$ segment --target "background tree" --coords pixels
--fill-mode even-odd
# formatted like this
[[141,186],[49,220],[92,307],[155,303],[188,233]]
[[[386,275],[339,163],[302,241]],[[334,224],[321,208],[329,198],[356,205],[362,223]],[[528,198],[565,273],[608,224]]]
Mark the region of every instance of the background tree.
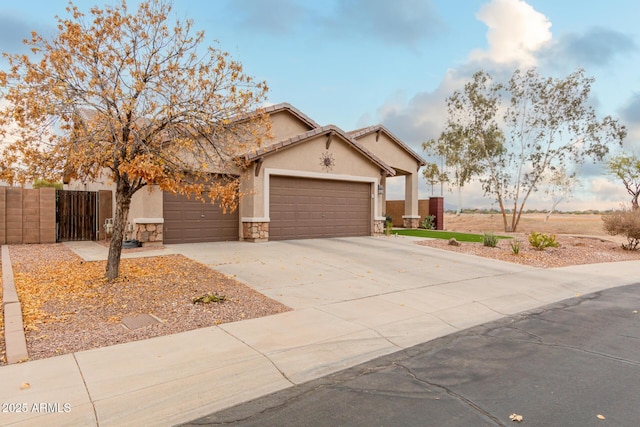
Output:
[[[475,74],[472,81],[466,84],[463,91],[456,91],[449,99],[449,104],[454,107],[447,120],[460,127],[465,146],[479,147],[482,172],[479,176],[485,194],[494,197],[498,204],[502,214],[505,231],[516,231],[527,200],[555,170],[563,169],[570,165],[581,165],[588,157],[599,161],[608,153],[610,144],[621,144],[626,134],[625,128],[609,116],[599,121],[588,101],[593,79],[585,77],[583,70],[579,70],[563,79],[543,78],[532,69],[525,72],[516,70],[507,84],[496,83],[487,73],[480,71]],[[505,112],[501,118],[496,115],[501,106]],[[511,220],[507,221],[507,206],[510,207]],[[508,102],[503,106],[502,101],[503,96],[508,96]]]
[[15,140],[3,153],[4,178],[12,182],[36,178],[58,179],[64,173],[82,181],[96,180],[104,173],[115,186],[116,212],[105,277],[111,280],[118,276],[123,237],[132,196],[144,187],[154,184],[163,190],[217,200],[225,207],[234,209],[237,198],[237,183],[228,173],[240,166],[237,155],[252,143],[258,143],[268,130],[264,114],[249,114],[265,97],[267,86],[244,74],[240,63],[230,59],[227,53],[216,48],[202,48],[204,32],[194,32],[192,20],[169,22],[170,4],[161,0],[142,2],[136,12],[130,12],[124,0],[119,6],[91,9],[87,17],[70,2],[67,19],[58,18],[58,33],[50,40],[34,32],[26,44],[31,47],[32,56],[4,54],[10,65],[9,72],[0,72],[0,87],[8,103],[0,112],[0,130],[15,129]]
[[545,218],[545,222],[549,220],[550,216],[555,212],[559,204],[563,202],[571,199],[574,190],[577,185],[579,185],[579,181],[575,172],[568,172],[566,168],[553,169],[548,177],[545,187],[545,194],[551,199],[551,206],[549,209]]
[[633,210],[639,210],[638,197],[640,194],[640,159],[637,154],[624,153],[612,157],[607,162],[607,167],[609,172],[621,180],[632,199],[631,201]]
[[[476,176],[482,174],[484,170],[483,161],[491,167],[491,162],[502,150],[502,136],[493,117],[499,107],[497,92],[489,94],[486,90],[490,76],[476,73],[472,82],[468,83],[463,92],[457,91],[447,99],[447,106],[448,118],[445,128],[438,139],[432,139],[423,143],[423,150],[445,159],[446,168],[441,168],[435,163],[428,164],[423,173],[428,180],[438,177],[441,182],[447,182],[457,189],[458,197],[456,215],[460,215],[462,204],[462,188]],[[482,98],[477,97],[472,100],[467,96],[471,94],[477,95],[481,92],[480,87],[485,89]],[[470,106],[472,115],[468,115],[462,105]],[[485,117],[484,121],[478,120]]]
[[446,175],[445,175],[440,172],[440,168],[437,163],[431,162],[427,163],[422,172],[424,177],[431,188],[431,194],[434,195],[434,190],[436,185],[444,183],[447,179]]

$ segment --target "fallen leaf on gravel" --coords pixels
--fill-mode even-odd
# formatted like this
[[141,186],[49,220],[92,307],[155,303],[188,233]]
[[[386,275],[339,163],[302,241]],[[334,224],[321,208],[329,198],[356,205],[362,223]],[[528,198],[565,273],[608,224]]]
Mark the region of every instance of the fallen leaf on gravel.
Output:
[[605,420],[606,419],[605,416],[604,416],[600,414],[599,415],[598,413],[597,418],[601,420]]
[[510,420],[515,421],[513,422],[518,422],[518,423],[523,421],[523,416],[514,413],[509,416]]
[[27,382],[25,382],[21,384],[20,387],[21,390],[25,389],[29,389],[30,388],[30,384]]

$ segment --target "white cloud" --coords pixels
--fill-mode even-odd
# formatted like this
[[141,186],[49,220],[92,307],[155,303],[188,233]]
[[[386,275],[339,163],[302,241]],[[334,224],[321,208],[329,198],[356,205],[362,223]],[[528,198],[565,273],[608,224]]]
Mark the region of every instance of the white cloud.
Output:
[[488,26],[487,40],[489,45],[487,50],[475,50],[470,55],[470,59],[475,61],[490,60],[496,63],[503,64],[515,63],[523,67],[536,66],[536,58],[533,54],[552,39],[551,29],[551,23],[546,16],[536,11],[532,6],[521,0],[492,0],[481,8],[476,17]]
[[630,203],[630,196],[628,195],[622,182],[614,179],[612,176],[601,176],[591,179],[588,183],[588,194],[592,196],[601,203],[606,203],[612,205],[613,208],[618,207],[620,203]]
[[[488,26],[487,37],[489,46],[487,50],[476,50],[471,53],[468,61],[447,72],[437,88],[410,96],[399,94],[389,97],[377,110],[379,121],[424,156],[419,143],[427,139],[438,137],[447,119],[446,98],[456,90],[462,88],[464,84],[478,68],[479,63],[495,77],[503,78],[513,71],[513,66],[527,67],[536,65],[536,58],[551,46],[551,21],[522,0],[491,0],[480,9],[476,17]],[[559,210],[619,209],[621,202],[628,203],[628,197],[622,185],[611,178],[603,175],[602,166],[586,166],[581,172],[582,186],[576,188],[572,198],[558,205]],[[462,192],[462,203],[464,208],[498,208],[492,196],[485,196],[480,183],[476,180],[466,185]],[[626,145],[634,145],[629,141],[640,141],[640,96],[633,96],[626,111],[628,116],[638,117],[638,121],[632,120]],[[551,199],[541,190],[531,194],[524,209],[549,209],[552,204]],[[387,199],[402,199],[404,195],[403,180],[387,180]],[[456,192],[449,192],[445,185],[445,205],[454,208],[458,201]],[[431,194],[431,188],[421,176],[420,181],[420,198],[428,198]],[[435,190],[436,195],[440,194],[439,185]],[[510,208],[513,202],[509,200]]]
[[434,91],[418,93],[408,100],[406,94],[398,92],[385,100],[384,104],[377,109],[376,113],[381,123],[388,127],[392,132],[420,154],[422,150],[421,143],[432,138],[437,138],[444,128],[447,117],[446,98],[463,86],[466,80],[466,76],[461,76],[456,70],[450,69],[444,77],[441,83]]

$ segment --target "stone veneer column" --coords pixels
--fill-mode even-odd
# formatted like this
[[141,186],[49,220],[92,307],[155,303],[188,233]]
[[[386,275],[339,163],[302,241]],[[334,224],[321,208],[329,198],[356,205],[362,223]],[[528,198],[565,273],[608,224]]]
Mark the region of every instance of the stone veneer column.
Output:
[[243,239],[247,241],[256,242],[264,242],[268,241],[269,237],[269,222],[263,221],[242,221],[243,231]]
[[386,219],[378,219],[374,220],[374,235],[379,235],[384,233],[385,229],[385,223]]
[[403,216],[403,228],[416,229],[420,226],[419,225],[420,217],[418,216],[407,215]]
[[164,218],[134,218],[136,240],[142,243],[142,246],[158,246],[163,244],[163,228]]

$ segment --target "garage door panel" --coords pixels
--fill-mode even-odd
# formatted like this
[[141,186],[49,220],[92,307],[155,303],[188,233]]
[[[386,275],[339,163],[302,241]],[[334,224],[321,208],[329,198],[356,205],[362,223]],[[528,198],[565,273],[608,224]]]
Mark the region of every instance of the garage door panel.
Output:
[[370,235],[371,230],[371,199],[369,183],[311,179],[288,177],[270,176],[270,240]]
[[239,218],[238,211],[224,213],[219,203],[202,202],[185,196],[163,193],[163,209],[165,222],[163,231],[165,243],[188,243],[239,240]]

